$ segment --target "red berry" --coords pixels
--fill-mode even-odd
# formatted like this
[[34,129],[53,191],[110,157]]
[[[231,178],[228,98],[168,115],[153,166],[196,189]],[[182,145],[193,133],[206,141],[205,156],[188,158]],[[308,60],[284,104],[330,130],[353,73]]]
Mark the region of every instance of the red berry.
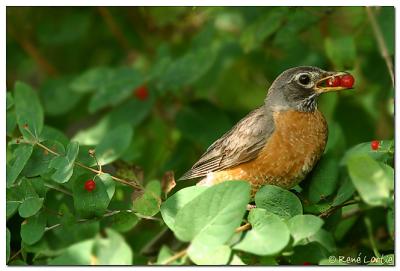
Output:
[[340,77],[339,77],[335,76],[337,77],[332,77],[328,79],[327,84],[330,87],[336,87],[340,86],[341,82]]
[[353,76],[349,74],[345,74],[347,75],[343,75],[340,79],[340,86],[344,87],[349,88],[353,87],[355,80]]
[[307,266],[312,264],[309,262],[305,262],[304,261],[303,265]]
[[84,189],[90,192],[94,190],[96,186],[96,184],[93,180],[89,180],[85,182]]
[[371,141],[371,149],[374,150],[378,150],[380,146],[380,142],[378,140],[375,140]]
[[134,94],[136,97],[138,99],[143,101],[147,99],[149,94],[148,91],[147,87],[143,85],[144,86],[141,86],[134,90]]

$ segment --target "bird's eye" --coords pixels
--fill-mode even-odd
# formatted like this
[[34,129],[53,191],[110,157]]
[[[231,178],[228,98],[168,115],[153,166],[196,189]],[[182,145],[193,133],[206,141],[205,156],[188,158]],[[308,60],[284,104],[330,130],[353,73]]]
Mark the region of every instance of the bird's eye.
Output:
[[311,80],[309,75],[305,74],[301,74],[303,75],[300,75],[298,81],[299,79],[299,82],[303,85],[307,85],[309,84]]

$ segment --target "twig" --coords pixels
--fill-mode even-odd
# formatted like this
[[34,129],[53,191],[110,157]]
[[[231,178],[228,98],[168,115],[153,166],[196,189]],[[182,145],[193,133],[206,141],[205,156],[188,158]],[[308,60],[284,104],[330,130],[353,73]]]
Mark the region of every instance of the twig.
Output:
[[188,248],[185,248],[185,249],[173,255],[161,263],[163,265],[167,265],[171,263],[180,258],[184,257],[187,253]]
[[54,76],[58,74],[58,72],[56,68],[48,61],[46,59],[41,53],[37,47],[30,41],[26,38],[26,35],[18,33],[17,34],[14,30],[12,26],[8,26],[7,28],[8,32],[17,42],[28,55],[37,63],[39,67],[49,75]]
[[20,248],[15,254],[11,256],[7,263],[9,263],[13,260],[20,254],[21,254],[22,250],[22,248]]
[[370,218],[368,216],[364,216],[364,222],[367,230],[369,241],[372,247],[372,249],[374,253],[375,257],[380,258],[381,256],[381,255],[378,250],[375,243],[372,231],[372,224]]
[[384,59],[391,78],[393,87],[394,87],[394,80],[393,63],[389,53],[381,30],[376,20],[375,14],[372,10],[372,8],[367,6],[366,9],[367,14],[371,25],[373,30],[374,35],[378,43],[381,55]]
[[127,38],[126,38],[111,14],[109,10],[105,7],[98,7],[98,10],[101,16],[107,25],[113,35],[117,40],[121,46],[122,47],[128,52],[131,50],[130,46]]
[[327,217],[332,214],[336,210],[346,206],[359,203],[359,201],[354,200],[350,200],[346,202],[337,206],[332,207],[325,211],[318,216],[322,218]]
[[235,229],[235,233],[237,233],[245,231],[249,229],[251,229],[251,227],[252,227],[250,223],[247,223]]
[[72,196],[72,193],[68,191],[58,187],[52,185],[47,183],[44,184],[44,186],[49,188],[60,192],[65,194],[69,196]]
[[[36,140],[33,142],[27,142],[25,143],[37,145],[52,154],[56,156],[60,156],[60,154],[55,151],[52,150],[38,141],[37,139],[29,129],[27,126],[23,128]],[[118,182],[132,187],[139,190],[143,190],[144,188],[138,183],[134,181],[130,181],[120,178],[114,176],[110,174],[109,174],[112,179]],[[102,171],[94,169],[83,164],[79,162],[75,161],[74,164],[75,165],[91,171],[96,174],[100,174],[107,173]]]

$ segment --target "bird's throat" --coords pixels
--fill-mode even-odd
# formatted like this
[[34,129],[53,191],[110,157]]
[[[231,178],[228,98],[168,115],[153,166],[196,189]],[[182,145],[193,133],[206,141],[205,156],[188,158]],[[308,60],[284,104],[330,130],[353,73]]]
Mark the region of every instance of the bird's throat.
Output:
[[302,100],[296,105],[296,109],[301,112],[314,112],[317,108],[317,94],[312,94],[312,95]]

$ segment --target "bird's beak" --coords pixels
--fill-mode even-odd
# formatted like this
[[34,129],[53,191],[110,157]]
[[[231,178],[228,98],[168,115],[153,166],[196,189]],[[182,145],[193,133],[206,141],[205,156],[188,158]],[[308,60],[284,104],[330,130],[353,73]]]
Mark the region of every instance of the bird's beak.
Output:
[[329,92],[338,91],[344,90],[351,89],[351,88],[339,86],[335,87],[331,87],[327,85],[327,80],[332,79],[330,78],[339,77],[347,74],[349,73],[343,72],[326,72],[325,76],[319,80],[317,82],[314,88],[314,91],[318,94]]

